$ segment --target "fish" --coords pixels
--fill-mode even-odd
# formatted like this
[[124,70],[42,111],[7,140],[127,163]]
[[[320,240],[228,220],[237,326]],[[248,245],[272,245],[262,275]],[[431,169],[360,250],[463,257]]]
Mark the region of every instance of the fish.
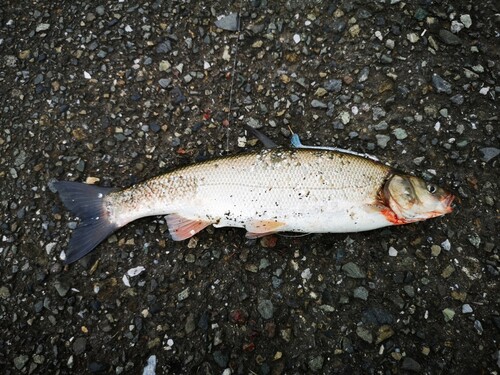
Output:
[[245,228],[247,238],[253,239],[280,232],[311,233],[343,233],[367,231],[389,226],[406,224],[437,217],[452,212],[453,194],[443,188],[364,156],[330,149],[294,148],[271,147],[256,151],[221,157],[173,169],[169,172],[123,189],[110,188],[70,181],[53,181],[53,186],[63,203],[80,221],[73,233],[65,253],[67,264],[74,262],[86,255],[115,231],[133,221],[143,217],[165,215],[170,236],[175,242],[188,239],[208,226]]

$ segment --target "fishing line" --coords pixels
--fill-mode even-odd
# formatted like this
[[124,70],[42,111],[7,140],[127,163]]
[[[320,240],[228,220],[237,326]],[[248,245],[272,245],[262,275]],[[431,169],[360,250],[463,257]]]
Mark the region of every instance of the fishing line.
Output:
[[226,152],[230,151],[229,150],[230,131],[231,123],[230,119],[231,115],[232,100],[233,94],[234,84],[236,72],[237,59],[239,46],[240,34],[241,28],[240,15],[242,7],[242,0],[240,0],[238,3],[239,10],[237,20],[237,40],[235,45],[233,65],[231,75],[231,80],[229,98],[228,110],[228,114],[226,118],[228,122],[226,133]]

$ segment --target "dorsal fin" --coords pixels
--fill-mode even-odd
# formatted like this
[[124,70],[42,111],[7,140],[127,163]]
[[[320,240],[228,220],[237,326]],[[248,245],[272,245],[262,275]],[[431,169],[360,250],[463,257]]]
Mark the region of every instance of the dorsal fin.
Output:
[[258,130],[250,126],[245,124],[244,126],[245,130],[246,130],[253,135],[260,141],[264,144],[264,147],[270,149],[279,147],[276,143],[267,136]]

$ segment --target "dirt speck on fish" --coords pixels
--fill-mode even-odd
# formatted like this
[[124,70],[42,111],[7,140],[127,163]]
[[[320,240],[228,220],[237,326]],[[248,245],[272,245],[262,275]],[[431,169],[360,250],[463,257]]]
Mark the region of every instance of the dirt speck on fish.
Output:
[[238,227],[246,229],[248,238],[257,238],[278,232],[319,233],[357,232],[420,221],[450,213],[454,195],[435,185],[429,184],[419,178],[398,172],[390,167],[373,160],[356,155],[327,150],[273,148],[255,152],[217,158],[177,169],[122,190],[106,188],[75,182],[57,181],[53,184],[65,206],[81,220],[69,243],[65,262],[71,263],[86,255],[114,231],[132,221],[146,216],[167,215],[167,223],[172,239],[178,241],[189,238],[209,225],[216,227]]

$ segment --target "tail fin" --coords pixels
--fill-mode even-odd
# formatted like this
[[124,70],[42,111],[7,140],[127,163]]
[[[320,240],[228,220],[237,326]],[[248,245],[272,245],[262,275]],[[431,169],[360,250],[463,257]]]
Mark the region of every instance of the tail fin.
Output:
[[70,239],[65,261],[66,264],[74,262],[86,255],[119,227],[114,223],[110,222],[104,202],[104,197],[115,189],[109,188],[105,188],[76,182],[60,181],[56,181],[51,184],[59,194],[60,198],[66,207],[81,220]]

